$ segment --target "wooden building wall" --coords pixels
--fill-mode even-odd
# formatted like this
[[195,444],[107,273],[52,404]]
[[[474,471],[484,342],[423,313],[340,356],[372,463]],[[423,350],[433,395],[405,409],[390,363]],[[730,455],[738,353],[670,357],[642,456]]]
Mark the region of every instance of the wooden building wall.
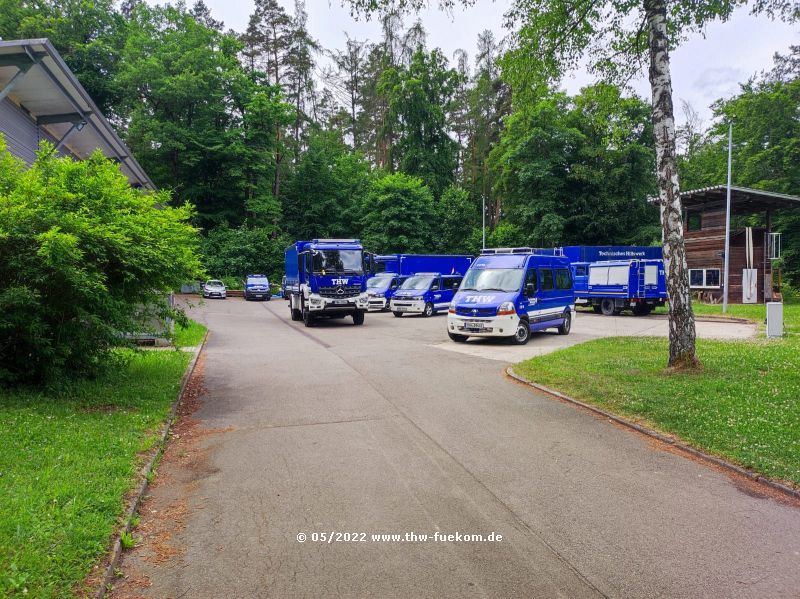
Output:
[[[701,212],[701,230],[689,231],[686,218],[684,233],[686,246],[687,264],[689,269],[716,268],[720,269],[720,287],[712,289],[692,289],[710,295],[721,301],[723,291],[725,227],[725,210],[711,210]],[[731,231],[729,272],[730,276],[729,303],[742,303],[742,270],[746,268],[745,229]],[[757,269],[758,302],[763,302],[765,287],[764,283],[765,269],[764,257],[766,232],[765,228],[753,228],[753,268]],[[771,262],[766,260],[766,275],[771,278]]]

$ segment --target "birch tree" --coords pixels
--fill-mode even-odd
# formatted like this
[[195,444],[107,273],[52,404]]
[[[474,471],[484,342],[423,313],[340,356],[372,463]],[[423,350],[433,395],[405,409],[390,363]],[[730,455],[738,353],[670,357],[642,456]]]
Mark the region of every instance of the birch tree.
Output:
[[[533,88],[543,77],[554,80],[583,63],[604,79],[626,82],[645,67],[650,81],[658,184],[669,304],[669,366],[678,369],[699,367],[695,344],[695,324],[692,309],[683,233],[682,210],[676,158],[676,137],[669,53],[690,33],[701,31],[711,21],[728,19],[736,7],[746,5],[745,0],[516,0],[506,16],[509,23],[519,27],[513,49],[506,54],[503,63],[504,76],[516,91]],[[792,0],[754,0],[751,9],[753,13],[793,21],[800,17],[800,5]],[[368,11],[389,3],[395,10],[418,9],[427,4],[422,0],[349,0],[356,10]],[[471,5],[472,0],[440,0],[440,8],[451,8],[456,4]]]

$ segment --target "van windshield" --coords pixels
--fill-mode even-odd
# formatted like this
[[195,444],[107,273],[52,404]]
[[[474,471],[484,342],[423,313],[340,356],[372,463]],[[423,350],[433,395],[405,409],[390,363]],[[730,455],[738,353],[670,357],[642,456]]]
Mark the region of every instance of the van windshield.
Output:
[[433,276],[412,276],[401,285],[400,289],[411,290],[426,290],[430,287],[433,280]]
[[392,277],[373,277],[367,280],[367,288],[371,289],[382,290],[386,290],[389,286],[392,280]]
[[257,276],[253,277],[247,277],[247,284],[256,285],[267,285],[268,281],[267,277],[263,276]]
[[476,269],[472,268],[467,274],[459,290],[460,291],[495,291],[512,292],[520,290],[524,271],[521,269]]
[[362,254],[362,250],[316,250],[313,254],[313,272],[318,273],[363,273]]

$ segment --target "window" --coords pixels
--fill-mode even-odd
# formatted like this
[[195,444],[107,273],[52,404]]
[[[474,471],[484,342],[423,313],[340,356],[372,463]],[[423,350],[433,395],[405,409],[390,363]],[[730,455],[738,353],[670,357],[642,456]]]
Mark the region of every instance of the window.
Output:
[[540,269],[541,283],[541,291],[550,291],[554,289],[554,275],[552,269]]
[[569,269],[564,269],[560,268],[556,270],[556,288],[560,290],[568,290],[572,289],[572,282],[570,273]]
[[457,290],[462,280],[462,277],[450,277],[445,280],[445,286],[447,289],[451,289],[455,291]]
[[496,291],[513,292],[519,290],[523,275],[523,271],[517,268],[487,269],[472,267],[467,273],[463,282],[462,291]]
[[575,271],[576,278],[578,276],[586,276],[587,274],[587,266],[585,265],[579,265],[581,266],[576,266]]
[[687,231],[700,231],[702,228],[702,212],[693,211],[687,213]]
[[658,281],[658,265],[645,265],[645,285],[657,285]]
[[716,288],[720,287],[720,269],[690,269],[690,287],[695,288]]
[[433,291],[439,291],[441,286],[440,281],[437,277],[431,285],[430,290]]
[[362,254],[362,250],[317,250],[313,252],[312,262],[313,272],[326,274],[339,273],[347,273],[351,272],[359,274],[363,272]]
[[[537,288],[537,273],[536,269],[529,269],[526,274],[525,285],[525,292],[528,297],[531,297],[535,295]],[[527,290],[529,285],[532,285],[532,291],[530,294]]]

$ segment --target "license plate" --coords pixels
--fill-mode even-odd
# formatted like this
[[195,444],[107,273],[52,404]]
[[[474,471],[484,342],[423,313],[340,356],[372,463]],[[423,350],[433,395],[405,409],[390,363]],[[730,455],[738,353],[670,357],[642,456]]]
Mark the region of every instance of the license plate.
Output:
[[342,304],[346,304],[349,302],[346,300],[334,300],[333,303],[338,305]]
[[397,307],[396,306],[395,311],[402,312],[406,311],[409,309],[406,307]]
[[464,324],[464,328],[468,330],[477,331],[479,331],[483,329],[483,327],[482,323],[470,321],[465,321]]

